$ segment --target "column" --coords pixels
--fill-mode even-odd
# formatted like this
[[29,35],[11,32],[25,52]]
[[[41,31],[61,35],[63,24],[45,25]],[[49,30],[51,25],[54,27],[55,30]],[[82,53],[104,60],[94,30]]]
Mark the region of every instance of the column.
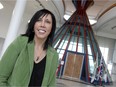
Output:
[[1,53],[0,58],[0,60],[2,56],[9,45],[12,41],[16,38],[20,23],[21,23],[22,17],[25,9],[26,1],[27,0],[16,0],[16,3],[13,11],[11,20],[7,34],[5,40]]

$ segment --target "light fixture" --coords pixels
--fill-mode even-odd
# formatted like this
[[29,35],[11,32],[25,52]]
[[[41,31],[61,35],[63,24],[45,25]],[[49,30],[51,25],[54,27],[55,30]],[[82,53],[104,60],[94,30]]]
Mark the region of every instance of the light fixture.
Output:
[[30,21],[31,20],[28,20],[28,24]]
[[94,19],[89,19],[90,24],[92,25],[96,23],[98,21]]
[[[90,24],[92,25],[96,23],[98,21],[94,19],[89,19]],[[64,17],[65,20],[68,20],[70,17],[70,15],[65,14]]]
[[1,2],[0,3],[0,9],[3,9],[4,8]]
[[70,16],[65,14],[64,17],[65,20],[67,20],[71,17]]

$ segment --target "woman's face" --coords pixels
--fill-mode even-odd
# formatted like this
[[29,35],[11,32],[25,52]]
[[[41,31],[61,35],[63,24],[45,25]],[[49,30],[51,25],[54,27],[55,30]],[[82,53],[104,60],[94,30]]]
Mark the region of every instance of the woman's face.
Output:
[[47,39],[47,38],[51,31],[52,27],[52,18],[50,14],[47,15],[46,14],[43,18],[42,16],[37,20],[39,21],[35,22],[34,28],[35,36],[40,39]]

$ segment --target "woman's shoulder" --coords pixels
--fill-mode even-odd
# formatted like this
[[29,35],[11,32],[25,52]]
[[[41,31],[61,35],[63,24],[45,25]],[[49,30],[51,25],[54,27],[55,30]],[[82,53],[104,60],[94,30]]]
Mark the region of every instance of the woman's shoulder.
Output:
[[23,44],[21,43],[26,43],[28,40],[28,38],[29,37],[20,35],[18,36],[17,37],[13,42],[14,43]]
[[14,44],[12,45],[20,47],[22,48],[25,44],[26,46],[28,39],[28,37],[20,35],[21,36],[17,36],[17,38],[10,44]]
[[56,53],[57,55],[57,51],[55,50],[56,49],[50,46],[48,46],[48,48],[52,53]]
[[26,36],[19,35],[17,38],[17,40],[22,41],[27,41],[28,39],[28,37]]

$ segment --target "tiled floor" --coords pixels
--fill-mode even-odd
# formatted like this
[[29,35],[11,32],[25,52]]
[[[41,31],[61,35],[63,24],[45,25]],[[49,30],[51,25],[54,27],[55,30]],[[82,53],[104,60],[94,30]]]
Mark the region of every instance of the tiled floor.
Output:
[[116,87],[116,82],[114,83],[112,84],[114,85],[109,85],[105,86],[107,85],[103,86],[96,86],[89,84],[77,81],[73,81],[64,79],[57,79],[57,87]]

